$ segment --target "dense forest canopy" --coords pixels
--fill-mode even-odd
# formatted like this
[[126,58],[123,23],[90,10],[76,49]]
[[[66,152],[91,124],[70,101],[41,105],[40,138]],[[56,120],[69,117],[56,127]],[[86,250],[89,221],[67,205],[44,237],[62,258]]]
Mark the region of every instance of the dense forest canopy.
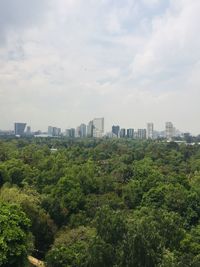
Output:
[[90,139],[74,140],[49,138],[45,139],[39,138],[21,139],[0,139],[0,267],[25,267],[27,255],[32,255],[45,261],[48,267],[176,267],[200,267],[200,146],[154,141],[146,141],[107,139]]

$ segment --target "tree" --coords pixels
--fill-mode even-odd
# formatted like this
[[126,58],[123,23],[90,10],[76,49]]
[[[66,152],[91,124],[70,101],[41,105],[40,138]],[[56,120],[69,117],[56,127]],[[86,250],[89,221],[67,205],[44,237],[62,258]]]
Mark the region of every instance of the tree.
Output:
[[183,224],[180,216],[175,213],[171,212],[167,212],[163,210],[158,210],[143,208],[130,215],[128,222],[128,229],[123,241],[121,263],[120,267],[130,267],[134,266],[143,267],[153,267],[158,266],[162,263],[164,255],[166,258],[166,249],[171,253],[180,249],[180,244],[183,239],[185,235],[185,231],[183,229]]
[[79,228],[71,230],[66,228],[60,231],[51,249],[48,253],[46,257],[47,265],[50,267],[86,267],[87,265],[88,260],[89,246],[92,239],[94,238],[95,234],[95,230],[92,228],[79,227]]
[[6,204],[0,201],[0,266],[5,267],[21,267],[26,260],[29,248],[30,232],[29,234],[30,221],[18,206],[14,205]]
[[34,237],[34,245],[35,249],[34,251],[34,255],[40,258],[44,256],[47,251],[52,243],[54,239],[54,235],[56,228],[53,222],[50,217],[41,206],[42,198],[36,191],[30,188],[26,188],[22,189],[15,187],[10,187],[4,186],[0,191],[0,200],[6,203],[13,204],[18,204],[26,215],[31,221],[31,225],[29,230],[31,231]]

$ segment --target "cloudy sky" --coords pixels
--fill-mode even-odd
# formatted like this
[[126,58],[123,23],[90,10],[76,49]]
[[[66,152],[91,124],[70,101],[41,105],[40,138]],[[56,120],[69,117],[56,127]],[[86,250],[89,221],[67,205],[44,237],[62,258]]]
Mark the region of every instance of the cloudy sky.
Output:
[[106,129],[109,130],[113,123],[125,127],[142,128],[149,121],[155,122],[155,129],[163,129],[165,121],[172,121],[177,128],[184,131],[189,131],[195,134],[200,133],[200,15],[200,0],[13,0],[0,0],[0,129],[12,129],[14,121],[27,122],[35,130],[39,129],[46,130],[48,125],[54,125],[63,128],[74,127],[95,117],[105,117]]

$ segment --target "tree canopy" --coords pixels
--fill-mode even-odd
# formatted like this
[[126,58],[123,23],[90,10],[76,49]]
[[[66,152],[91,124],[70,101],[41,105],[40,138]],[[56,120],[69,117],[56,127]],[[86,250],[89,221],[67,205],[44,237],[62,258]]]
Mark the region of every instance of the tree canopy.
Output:
[[[160,141],[143,141],[120,139],[86,139],[26,138],[14,139],[0,139],[0,266],[7,267],[26,267],[25,261],[28,253],[46,262],[48,267],[200,267],[200,145],[196,144],[192,146],[173,142],[167,143]],[[58,149],[52,153],[51,147]]]

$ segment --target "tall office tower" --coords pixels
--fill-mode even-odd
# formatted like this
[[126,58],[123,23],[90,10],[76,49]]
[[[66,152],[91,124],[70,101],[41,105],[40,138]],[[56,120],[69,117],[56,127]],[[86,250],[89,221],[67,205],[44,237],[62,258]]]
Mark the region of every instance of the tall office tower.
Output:
[[73,128],[69,129],[66,129],[66,135],[65,133],[66,137],[71,138],[75,138],[75,129]]
[[60,136],[61,134],[61,128],[54,127],[54,136]]
[[75,137],[77,138],[81,137],[80,130],[80,126],[78,126],[75,131]]
[[94,119],[93,120],[93,137],[100,138],[103,136],[104,130],[104,118],[96,118]]
[[66,129],[65,132],[65,136],[69,138],[70,138],[70,129]]
[[48,134],[49,136],[53,136],[53,127],[52,126],[48,126]]
[[146,129],[138,129],[138,139],[142,139],[140,140],[146,139]]
[[93,129],[94,131],[93,121],[90,121],[87,126],[87,136],[89,137],[93,137]]
[[14,129],[15,135],[20,135],[20,136],[24,134],[25,126],[26,128],[26,123],[14,123]]
[[54,127],[50,126],[48,126],[48,135],[54,137],[59,136],[61,133],[61,128]]
[[121,126],[116,125],[118,126],[113,125],[112,128],[112,134],[113,134],[117,137],[119,137],[120,127]]
[[127,129],[127,138],[134,138],[134,129],[130,128],[131,129]]
[[173,122],[166,122],[165,127],[165,134],[167,139],[170,140],[171,140],[175,133],[174,132],[174,127],[172,123]]
[[27,135],[31,135],[31,127],[29,126],[27,126],[26,133]]
[[126,136],[126,129],[125,128],[121,128],[120,131],[120,138],[125,138]]
[[154,124],[152,123],[147,123],[147,139],[153,139],[154,137]]
[[79,128],[80,132],[80,137],[82,138],[86,137],[86,125],[85,124],[81,124]]

